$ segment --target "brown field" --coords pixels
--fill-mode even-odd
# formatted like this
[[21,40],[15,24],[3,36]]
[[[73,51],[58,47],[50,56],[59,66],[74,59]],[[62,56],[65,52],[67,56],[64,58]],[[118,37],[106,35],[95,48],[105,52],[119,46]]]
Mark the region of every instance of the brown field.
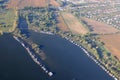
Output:
[[10,0],[10,2],[8,4],[8,8],[17,8],[15,7],[19,8],[23,8],[27,6],[39,7],[43,7],[47,6],[47,0]]
[[59,3],[54,0],[50,0],[50,4],[52,4],[54,6],[59,7],[61,5]]
[[69,28],[73,33],[82,34],[86,34],[88,32],[86,28],[82,25],[78,19],[70,13],[62,13],[63,19],[64,17],[65,22]]
[[120,31],[115,28],[111,26],[104,23],[99,22],[91,19],[86,18],[82,18],[83,21],[87,22],[87,24],[91,26],[88,27],[92,28],[93,31],[91,31],[92,33],[99,34],[110,34],[118,32],[118,31]]
[[57,25],[59,28],[60,29],[64,31],[69,31],[69,29],[64,21],[63,17],[61,15],[60,13],[57,19],[58,19],[58,24]]
[[114,34],[110,35],[101,35],[100,38],[105,44],[105,47],[114,55],[120,59],[120,34]]

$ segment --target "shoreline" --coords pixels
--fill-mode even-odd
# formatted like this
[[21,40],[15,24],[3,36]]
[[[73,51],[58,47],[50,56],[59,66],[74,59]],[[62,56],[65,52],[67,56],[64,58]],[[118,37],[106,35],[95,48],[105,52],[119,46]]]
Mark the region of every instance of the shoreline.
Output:
[[[110,76],[115,80],[118,80],[118,78],[113,75],[115,74],[110,73],[110,71],[104,66],[100,60],[95,59],[94,55],[92,55],[82,46],[74,41],[67,37],[60,37],[64,39],[65,39],[71,43],[77,46],[78,47],[83,50],[83,51],[87,56],[88,57],[91,59],[103,70]],[[38,33],[41,33],[51,35],[57,35],[55,34],[51,32],[40,31],[40,32],[36,30],[32,30]],[[56,34],[58,35],[60,34]]]
[[44,31],[33,30],[31,30],[36,32],[39,33],[51,35],[55,35],[53,34],[55,33]]
[[21,44],[24,49],[25,47],[25,49],[28,53],[29,55],[36,64],[40,66],[43,71],[50,77],[52,77],[54,75],[53,72],[50,71],[45,67],[46,66],[42,64],[42,61],[41,63],[33,52],[32,54],[32,50],[31,52],[30,47],[26,46],[20,39],[17,38],[19,37],[13,36],[13,38]]
[[[90,54],[84,47],[72,40],[70,38],[64,37],[61,36],[61,38],[65,39],[71,43],[75,45],[81,49],[82,49],[82,50],[87,56],[88,57],[91,59],[93,60],[91,61],[93,61],[103,70],[110,76],[115,80],[118,80],[117,76],[116,78],[115,75],[110,72],[102,63],[100,60],[95,59],[94,55]],[[60,35],[58,34],[54,34],[56,33],[42,31],[33,30],[31,30],[36,32],[39,33],[51,35]],[[52,72],[52,74],[53,74],[53,73]]]
[[101,68],[110,76],[115,80],[119,80],[113,75],[115,74],[110,73],[110,71],[106,68],[104,66],[101,61],[100,61],[96,59],[95,58],[95,57],[90,54],[85,48],[78,44],[74,41],[66,37],[63,38],[65,39],[78,47],[83,50],[84,53],[91,59]]

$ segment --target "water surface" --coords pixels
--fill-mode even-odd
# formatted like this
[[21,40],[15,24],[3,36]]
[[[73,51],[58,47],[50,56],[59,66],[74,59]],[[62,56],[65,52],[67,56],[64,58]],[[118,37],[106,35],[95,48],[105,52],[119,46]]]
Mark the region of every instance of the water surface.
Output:
[[36,63],[34,63],[30,56],[29,56],[27,52],[13,37],[9,34],[4,34],[6,35],[0,36],[0,80],[49,80],[48,77],[40,68]]
[[11,34],[6,34],[0,37],[0,80],[113,80],[113,78],[112,78],[89,58],[88,58],[82,50],[78,47],[72,44],[68,41],[58,36],[54,35],[55,36],[51,35],[41,34],[31,31],[30,32],[30,37],[35,43],[39,44],[42,50],[46,53],[47,59],[42,62],[47,66],[47,67],[49,70],[54,72],[54,76],[50,77],[42,71],[40,67],[35,63],[34,62],[29,55],[26,50],[22,47],[20,43],[19,43],[13,38]]
[[55,36],[51,35],[41,34],[31,31],[31,38],[33,41],[41,46],[42,46],[42,50],[46,53],[47,57],[47,59],[45,61],[47,65],[51,70],[55,72],[55,74],[53,78],[53,80],[75,80],[73,79],[78,80],[113,80],[113,78],[112,78],[104,71],[93,61],[88,57],[85,54],[80,48],[75,45],[72,44],[68,41],[58,36],[54,35]]

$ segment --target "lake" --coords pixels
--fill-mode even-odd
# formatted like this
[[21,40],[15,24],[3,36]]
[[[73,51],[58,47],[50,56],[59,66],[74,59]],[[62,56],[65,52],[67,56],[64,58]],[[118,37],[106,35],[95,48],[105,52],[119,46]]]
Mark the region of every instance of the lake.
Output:
[[11,34],[6,34],[1,37],[0,38],[0,65],[0,80],[115,80],[112,78],[104,71],[93,61],[88,57],[86,55],[80,48],[75,45],[74,45],[65,39],[61,38],[61,37],[56,35],[52,35],[42,34],[31,31],[30,32],[30,39],[34,42],[40,45],[41,49],[44,51],[47,58],[43,61],[47,68],[53,72],[55,74],[51,77],[50,77],[46,74],[43,71],[31,58],[25,49],[15,40],[14,39]]
[[48,77],[41,69],[36,63],[34,63],[30,56],[29,56],[27,52],[21,45],[21,44],[16,41],[12,36],[13,35],[7,34],[6,34],[1,37],[0,38],[0,80],[50,80],[46,77]]

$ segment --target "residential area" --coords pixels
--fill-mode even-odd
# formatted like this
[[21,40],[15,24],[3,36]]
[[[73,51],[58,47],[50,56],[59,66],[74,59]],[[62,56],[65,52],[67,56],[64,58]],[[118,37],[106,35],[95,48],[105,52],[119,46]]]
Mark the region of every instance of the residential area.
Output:
[[[93,1],[94,0],[61,0],[62,2],[66,4],[62,9],[62,7],[60,7],[60,11],[61,10],[68,9],[75,15],[78,17],[83,17],[90,18],[96,20],[100,22],[103,22],[108,24],[116,28],[120,29],[120,1],[118,0],[110,0],[106,1],[100,0],[101,1],[97,0]],[[68,3],[70,4],[67,5],[67,3]]]

